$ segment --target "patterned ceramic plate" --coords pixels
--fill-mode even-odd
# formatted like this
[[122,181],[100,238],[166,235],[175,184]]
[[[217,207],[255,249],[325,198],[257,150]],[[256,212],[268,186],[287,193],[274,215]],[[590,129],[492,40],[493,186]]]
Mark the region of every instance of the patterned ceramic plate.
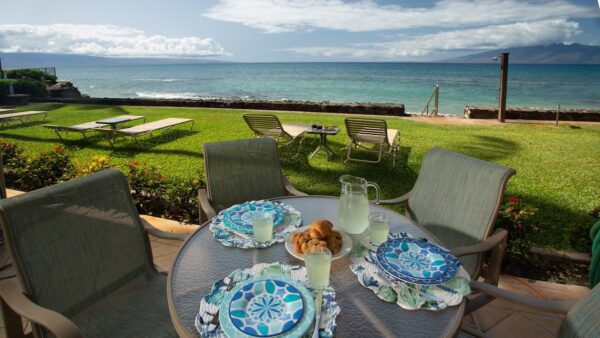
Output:
[[235,286],[225,297],[220,307],[219,318],[223,332],[229,337],[258,337],[285,336],[294,337],[301,336],[311,325],[315,317],[314,302],[310,293],[305,287],[286,276],[268,276],[264,277],[251,278]]
[[231,230],[243,233],[253,233],[252,221],[260,215],[264,213],[268,213],[272,215],[273,219],[273,225],[276,226],[280,224],[284,217],[283,211],[275,203],[267,201],[251,201],[235,205],[221,212],[222,213],[224,225]]
[[440,284],[450,280],[456,273],[458,260],[445,250],[428,242],[407,238],[395,238],[389,240],[378,247],[374,259],[382,270],[392,277],[415,284],[427,285]]

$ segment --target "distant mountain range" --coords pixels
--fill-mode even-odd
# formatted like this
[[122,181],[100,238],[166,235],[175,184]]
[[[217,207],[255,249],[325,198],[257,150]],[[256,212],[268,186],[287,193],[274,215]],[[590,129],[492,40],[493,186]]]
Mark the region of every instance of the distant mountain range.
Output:
[[600,46],[584,45],[575,43],[570,45],[564,44],[554,44],[542,46],[534,46],[500,49],[444,60],[445,62],[464,63],[489,63],[494,57],[499,55],[504,52],[510,53],[509,58],[509,63],[536,64],[600,64]]
[[179,64],[194,64],[217,63],[222,63],[223,61],[210,60],[206,59],[182,59],[160,58],[124,58],[102,57],[82,55],[66,54],[34,53],[0,53],[0,57],[3,69],[36,67],[83,67],[106,66],[150,65]]
[[[493,58],[504,52],[510,53],[509,59],[510,63],[535,64],[600,64],[600,46],[584,45],[575,43],[570,45],[564,44],[554,44],[542,46],[517,47],[490,51],[444,60],[437,62],[462,63],[490,63]],[[2,62],[2,67],[6,69],[15,68],[42,67],[84,67],[107,66],[152,65],[179,64],[193,64],[224,63],[224,61],[205,59],[182,59],[160,58],[128,58],[102,57],[82,55],[66,54],[32,53],[0,53],[0,58]]]

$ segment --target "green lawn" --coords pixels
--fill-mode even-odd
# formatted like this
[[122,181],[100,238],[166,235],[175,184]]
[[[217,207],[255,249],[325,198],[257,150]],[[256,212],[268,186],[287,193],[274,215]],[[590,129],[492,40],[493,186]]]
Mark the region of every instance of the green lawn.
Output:
[[[298,188],[310,194],[338,195],[339,189],[337,178],[346,173],[362,177],[380,184],[384,198],[391,198],[407,192],[415,181],[423,155],[431,147],[438,146],[515,168],[518,174],[509,181],[508,193],[517,196],[540,209],[535,217],[539,230],[531,235],[536,244],[561,249],[586,249],[585,235],[593,221],[590,211],[600,206],[600,126],[584,126],[580,127],[520,124],[509,124],[502,126],[444,126],[419,123],[403,119],[387,118],[389,127],[399,129],[401,133],[401,153],[399,163],[394,170],[390,165],[361,164],[344,164],[340,161],[328,162],[322,152],[309,162],[306,157],[319,143],[315,136],[308,137],[301,156],[292,159],[293,148],[282,149],[282,162],[285,173]],[[108,155],[115,164],[121,165],[133,159],[159,167],[165,175],[173,177],[203,177],[202,143],[247,138],[252,135],[242,119],[242,111],[210,109],[118,106],[66,105],[46,105],[27,106],[26,110],[49,110],[48,123],[70,125],[123,114],[145,115],[149,121],[170,117],[192,118],[197,122],[192,132],[185,126],[158,136],[147,137],[141,147],[130,141],[118,143],[114,149],[99,136],[83,140],[79,134],[70,134],[65,142],[57,138],[54,132],[35,123],[25,127],[17,126],[0,129],[0,139],[19,144],[29,153],[48,151],[59,145],[78,149],[74,152],[76,161],[87,161],[96,155]],[[276,113],[282,121],[314,123],[342,126],[344,115],[306,113]],[[343,131],[330,139],[330,145],[336,152],[346,144],[347,137]]]

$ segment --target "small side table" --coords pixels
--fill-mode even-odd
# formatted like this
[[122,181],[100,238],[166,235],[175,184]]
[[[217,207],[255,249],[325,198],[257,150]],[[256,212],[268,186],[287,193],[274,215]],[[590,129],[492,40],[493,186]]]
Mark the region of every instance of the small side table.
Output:
[[329,161],[335,156],[333,151],[328,147],[327,142],[327,135],[337,135],[340,131],[339,127],[335,126],[331,126],[328,128],[323,127],[318,129],[316,128],[312,128],[307,131],[308,134],[318,134],[320,137],[320,143],[318,147],[307,157],[311,160],[322,147],[326,153]]
[[108,118],[103,120],[99,120],[95,122],[97,123],[110,125],[113,130],[117,129],[117,125],[121,123],[131,121],[131,118],[121,117],[118,117],[114,118]]

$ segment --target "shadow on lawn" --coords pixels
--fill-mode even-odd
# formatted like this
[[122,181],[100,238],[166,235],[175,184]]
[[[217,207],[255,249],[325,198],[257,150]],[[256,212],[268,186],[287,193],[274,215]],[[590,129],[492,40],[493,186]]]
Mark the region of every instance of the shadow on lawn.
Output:
[[591,214],[591,210],[578,212],[565,207],[553,201],[529,196],[516,196],[538,209],[534,215],[529,219],[529,223],[537,225],[536,232],[525,229],[535,242],[555,246],[570,246],[578,251],[590,253],[592,242],[589,235],[590,227],[597,221]]
[[137,143],[128,139],[124,143],[122,139],[116,142],[115,146],[111,147],[104,137],[98,134],[89,136],[85,138],[71,139],[64,138],[62,141],[58,137],[52,138],[39,137],[23,135],[5,135],[0,132],[0,137],[5,136],[9,138],[25,141],[31,141],[49,143],[54,145],[63,144],[69,148],[86,148],[105,151],[108,151],[119,156],[134,156],[140,153],[169,154],[181,155],[196,158],[203,156],[200,151],[192,151],[180,149],[154,149],[153,147],[163,144],[168,143],[180,138],[195,134],[195,131],[183,130],[173,130],[153,137],[150,139],[142,139]]
[[516,142],[503,138],[485,135],[474,135],[474,140],[466,144],[461,143],[458,152],[477,158],[488,161],[496,161],[509,156],[516,154],[520,151],[520,147]]
[[412,188],[418,174],[407,163],[412,151],[410,147],[401,146],[396,162],[396,167],[392,168],[390,154],[385,154],[380,163],[369,163],[353,162],[343,163],[339,151],[346,145],[335,141],[328,141],[329,145],[336,155],[331,161],[327,161],[325,153],[320,151],[314,158],[309,160],[308,157],[319,144],[318,140],[306,139],[299,155],[294,157],[298,148],[296,143],[280,148],[282,164],[287,174],[297,179],[312,182],[305,185],[308,194],[339,195],[339,187],[338,180],[340,176],[347,174],[364,178],[376,183],[381,187],[381,199],[396,197]]

